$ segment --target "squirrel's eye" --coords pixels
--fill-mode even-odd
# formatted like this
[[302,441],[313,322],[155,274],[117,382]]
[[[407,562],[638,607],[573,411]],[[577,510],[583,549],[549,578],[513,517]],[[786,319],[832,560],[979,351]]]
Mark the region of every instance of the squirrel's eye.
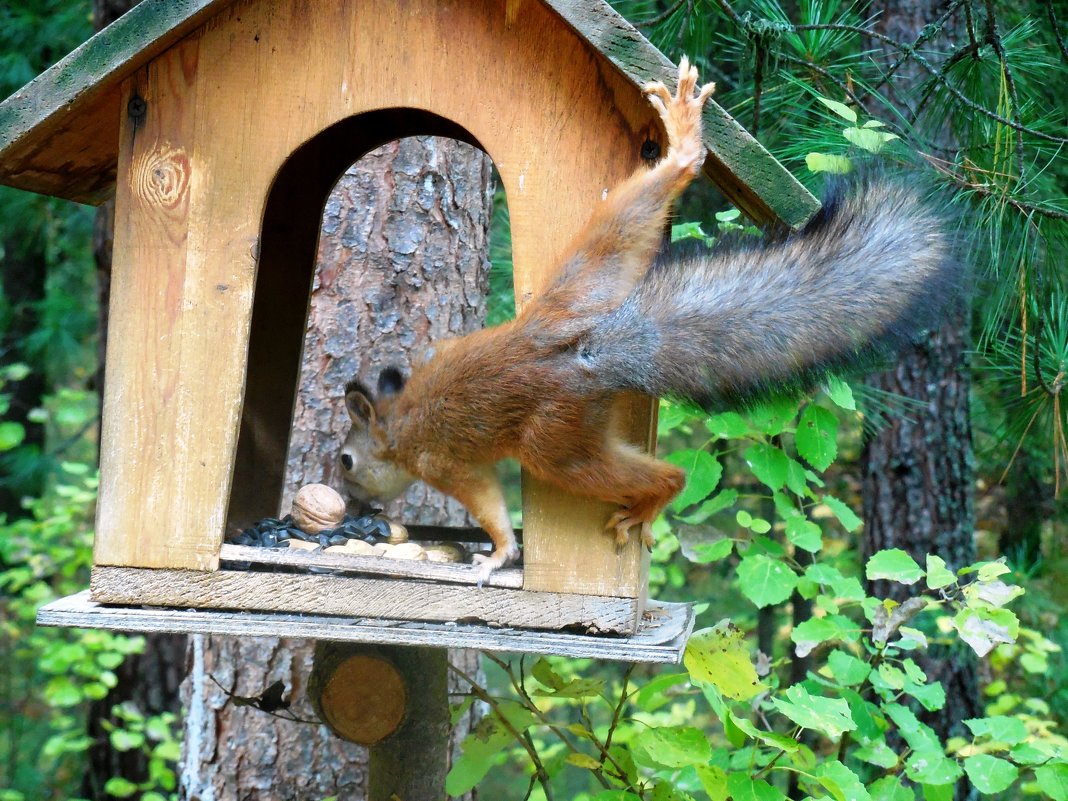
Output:
[[351,471],[354,464],[354,460],[350,454],[343,454],[341,457],[341,462],[345,470]]

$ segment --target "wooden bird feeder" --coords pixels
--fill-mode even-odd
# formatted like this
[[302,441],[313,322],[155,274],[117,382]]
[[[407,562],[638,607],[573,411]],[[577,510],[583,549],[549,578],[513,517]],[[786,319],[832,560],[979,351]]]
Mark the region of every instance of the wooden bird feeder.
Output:
[[[655,660],[678,659],[689,618],[677,609],[645,602],[647,566],[636,538],[620,553],[603,528],[608,509],[525,479],[523,568],[501,571],[479,589],[471,566],[427,565],[383,574],[382,558],[340,566],[324,553],[317,573],[238,569],[251,556],[222,543],[228,524],[278,514],[284,470],[288,442],[307,307],[314,259],[324,199],[343,171],[366,152],[390,140],[417,134],[447,135],[485,149],[499,170],[510,208],[516,299],[520,306],[542,291],[555,258],[605,193],[640,164],[643,143],[665,137],[640,87],[648,79],[673,83],[677,68],[602,0],[316,0],[146,0],[0,105],[0,183],[91,204],[116,199],[113,269],[101,440],[101,477],[90,597],[76,596],[42,612],[42,623],[274,635],[289,630],[326,639],[449,645]],[[706,173],[729,199],[759,223],[798,227],[819,205],[770,155],[713,101],[705,108]],[[633,441],[652,447],[654,407],[638,399],[620,409]],[[591,641],[590,633],[634,635],[605,650]],[[422,622],[382,625],[380,617]]]

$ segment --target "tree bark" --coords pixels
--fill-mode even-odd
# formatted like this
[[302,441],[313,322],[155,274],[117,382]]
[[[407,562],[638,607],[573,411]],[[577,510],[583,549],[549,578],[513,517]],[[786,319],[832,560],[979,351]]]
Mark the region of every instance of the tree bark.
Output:
[[[288,458],[283,509],[299,486],[316,481],[341,487],[335,459],[349,424],[343,401],[344,385],[357,373],[370,384],[384,365],[406,366],[419,344],[479,328],[484,318],[488,274],[487,245],[492,196],[490,162],[483,153],[455,141],[421,137],[388,144],[364,157],[345,174],[326,202]],[[294,713],[305,719],[314,716],[303,694],[311,669],[314,643],[308,641],[195,637],[192,649],[192,669],[184,687],[187,714],[180,798],[231,801],[368,797],[367,751],[332,736],[324,726],[289,723],[250,708],[233,706],[209,675],[234,694],[254,697],[279,678],[287,685]],[[401,520],[462,526],[467,522],[461,507],[424,489],[412,488]],[[462,651],[451,655],[467,673],[478,669],[477,655]],[[466,733],[469,722],[453,727],[453,749]]]
[[[923,404],[896,417],[866,445],[863,456],[865,529],[864,558],[884,548],[902,548],[922,565],[928,553],[940,555],[952,569],[975,561],[973,498],[974,473],[969,404],[970,376],[968,368],[969,325],[967,309],[958,308],[922,343],[904,354],[894,369],[871,378],[869,384],[882,391],[907,396]],[[932,648],[920,663],[930,679],[943,684],[947,699],[943,710],[922,715],[943,740],[962,732],[964,719],[982,716],[975,654],[963,646],[952,650]],[[886,0],[869,8],[876,17],[875,30],[898,41],[912,43],[943,8],[940,0]],[[912,60],[903,65],[887,88],[890,99],[909,117],[908,103],[925,76]],[[955,144],[943,117],[933,119],[928,115],[917,120],[917,130],[944,148]],[[910,588],[890,582],[877,582],[869,590],[879,596],[901,599],[910,595]],[[901,55],[881,41],[868,40],[873,50],[881,50],[888,65]],[[970,797],[972,791],[965,778],[957,785],[956,798]]]

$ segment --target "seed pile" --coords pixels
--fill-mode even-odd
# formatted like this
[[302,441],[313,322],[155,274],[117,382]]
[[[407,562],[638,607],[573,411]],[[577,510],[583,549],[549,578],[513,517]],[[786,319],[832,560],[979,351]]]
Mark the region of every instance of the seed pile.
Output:
[[315,535],[308,534],[297,527],[290,514],[280,519],[266,517],[228,540],[233,544],[267,548],[289,547],[289,540],[317,543],[323,548],[344,545],[351,540],[360,540],[372,545],[388,542],[391,534],[389,522],[377,514],[370,514],[357,517],[347,514],[335,528],[324,529]]

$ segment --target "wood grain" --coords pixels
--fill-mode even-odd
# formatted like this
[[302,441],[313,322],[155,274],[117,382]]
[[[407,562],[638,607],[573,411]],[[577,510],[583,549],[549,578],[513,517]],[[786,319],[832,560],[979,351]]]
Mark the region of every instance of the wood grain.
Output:
[[308,612],[327,615],[437,621],[475,621],[495,625],[554,630],[576,628],[589,632],[627,634],[635,632],[638,616],[636,600],[561,593],[539,593],[487,587],[482,588],[413,581],[225,570],[211,571],[97,567],[92,570],[90,586],[93,600],[101,603],[286,612]]
[[[94,557],[97,564],[133,564],[211,569],[217,565],[218,536],[224,524],[234,437],[239,416],[244,344],[239,330],[234,337],[222,337],[250,295],[251,264],[209,258],[195,237],[197,188],[210,181],[196,155],[194,92],[198,70],[199,40],[193,36],[125,83],[124,99],[140,99],[141,114],[122,116],[122,148],[117,195],[101,449],[101,480]],[[228,291],[243,278],[246,291]]]
[[479,649],[492,652],[547,654],[628,662],[679,663],[694,622],[692,608],[686,604],[664,604],[651,601],[636,635],[629,637],[594,636],[574,633],[498,628],[470,623],[405,622],[392,619],[341,618],[315,614],[289,614],[197,609],[172,609],[105,606],[91,600],[89,590],[48,603],[37,612],[38,625],[104,629],[134,632],[166,631],[233,636],[293,637],[350,642]]
[[[317,649],[313,673],[309,680],[309,697],[318,716],[337,736],[360,745],[372,746],[396,732],[405,716],[409,692],[406,683],[396,668],[390,661],[379,656],[365,653],[347,653],[344,647],[330,642]],[[448,668],[442,665],[441,673]]]

